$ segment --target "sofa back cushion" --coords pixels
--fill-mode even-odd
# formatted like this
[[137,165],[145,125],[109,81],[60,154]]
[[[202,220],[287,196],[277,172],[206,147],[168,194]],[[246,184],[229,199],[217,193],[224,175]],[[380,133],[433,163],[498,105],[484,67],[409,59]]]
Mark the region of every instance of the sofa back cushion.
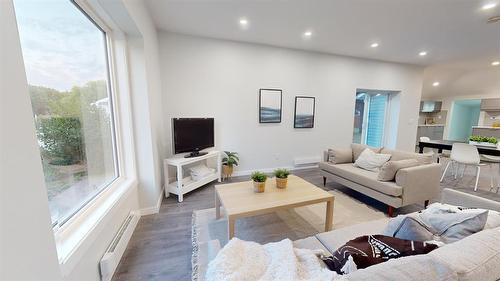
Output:
[[433,159],[432,154],[423,154],[398,150],[393,150],[386,148],[382,148],[380,152],[381,153],[387,154],[391,154],[392,155],[391,160],[394,161],[410,159],[417,159],[420,163],[421,165],[433,163]]
[[385,163],[380,169],[377,179],[380,181],[393,181],[395,178],[397,171],[401,169],[406,168],[412,167],[420,165],[420,162],[416,159],[404,159],[406,160],[402,160],[394,161],[392,160]]
[[346,149],[338,148],[330,148],[332,149],[328,149],[328,162],[335,164],[352,163],[353,163],[353,159],[352,150],[351,148],[344,148]]
[[372,151],[379,154],[382,148],[377,148],[361,144],[352,143],[351,146],[353,157],[353,162],[355,162],[359,157],[363,151],[367,148],[371,149]]
[[470,281],[481,280],[487,281],[490,280],[498,280],[500,276],[500,228],[494,228],[481,231],[454,243],[448,244],[435,250],[427,255],[438,263],[445,264],[452,268],[458,275],[458,280]]

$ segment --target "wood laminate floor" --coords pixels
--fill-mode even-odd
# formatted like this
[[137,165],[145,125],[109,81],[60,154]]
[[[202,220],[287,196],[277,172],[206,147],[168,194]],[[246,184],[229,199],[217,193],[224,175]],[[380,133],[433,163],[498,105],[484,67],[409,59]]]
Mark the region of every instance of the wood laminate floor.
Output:
[[[180,281],[191,280],[191,256],[192,252],[191,235],[191,222],[193,210],[205,209],[214,207],[214,186],[218,182],[213,182],[184,196],[184,202],[178,203],[175,194],[163,200],[159,213],[142,217],[139,222],[123,257],[113,278],[114,281],[145,280]],[[318,168],[313,169],[300,170],[293,173],[326,190],[336,189],[353,197],[382,211],[386,211],[386,205],[359,193],[332,182],[327,183],[327,187],[323,187],[322,178]],[[470,184],[473,172],[471,168],[470,174],[466,172],[465,178],[455,180],[450,176],[443,182],[442,187],[449,187],[463,190],[472,193]],[[489,196],[498,197],[498,195],[487,192],[489,188],[489,176],[486,174],[481,177],[482,189],[476,193],[485,194]],[[422,209],[418,204],[398,209],[395,213],[407,213]],[[227,182],[234,182],[248,180],[248,177],[236,177]]]

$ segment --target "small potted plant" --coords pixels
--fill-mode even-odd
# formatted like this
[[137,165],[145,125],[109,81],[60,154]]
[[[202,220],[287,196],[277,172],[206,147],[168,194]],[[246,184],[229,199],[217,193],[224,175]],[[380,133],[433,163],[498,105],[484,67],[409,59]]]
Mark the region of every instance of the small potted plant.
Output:
[[498,142],[497,138],[493,137],[480,136],[476,135],[472,135],[469,139],[469,144],[477,145],[482,146],[487,146],[496,147]]
[[259,193],[261,193],[265,191],[265,183],[267,179],[267,175],[261,172],[257,171],[256,171],[251,174],[251,179],[253,180],[254,192]]
[[224,151],[225,156],[223,157],[222,162],[222,171],[224,178],[228,178],[232,176],[234,168],[234,166],[238,166],[239,158],[238,153],[236,152]]
[[286,169],[277,169],[274,171],[274,175],[276,179],[276,184],[277,188],[283,189],[287,187],[287,183],[288,175],[290,174],[288,170]]

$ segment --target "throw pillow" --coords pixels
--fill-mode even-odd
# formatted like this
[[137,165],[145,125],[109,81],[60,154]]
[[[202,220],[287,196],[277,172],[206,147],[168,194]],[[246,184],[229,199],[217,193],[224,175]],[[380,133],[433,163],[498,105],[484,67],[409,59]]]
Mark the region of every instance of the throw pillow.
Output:
[[379,172],[378,176],[378,180],[381,181],[393,181],[395,178],[396,173],[401,169],[406,168],[412,167],[420,165],[419,161],[416,159],[407,159],[405,160],[393,161],[389,161],[382,165]]
[[344,245],[335,251],[334,255],[329,257],[323,258],[323,260],[329,269],[340,274],[348,274],[360,269],[384,262],[390,259],[413,255],[426,254],[437,248],[436,245],[423,242],[399,239],[382,235],[368,235],[359,237],[349,241]]
[[360,155],[357,159],[354,164],[354,166],[367,170],[372,171],[378,171],[380,167],[390,159],[391,155],[389,154],[380,154],[376,153],[367,147]]
[[353,163],[352,152],[353,151],[349,148],[345,149],[328,149],[328,162],[335,164],[349,163]]
[[433,203],[427,207],[427,211],[437,212],[439,210],[448,212],[463,213],[480,213],[488,211],[488,214],[484,229],[490,229],[495,228],[500,226],[500,212],[494,210],[490,210],[478,208],[471,208],[452,205],[448,204],[440,203]]
[[383,233],[386,235],[403,239],[423,241],[434,240],[439,242],[448,243],[454,242],[480,231],[484,228],[487,218],[488,211],[480,212],[458,213],[432,209],[427,209],[417,213],[413,213],[408,215],[399,216],[390,220]]
[[362,152],[367,148],[371,149],[372,151],[379,154],[382,148],[378,148],[372,147],[366,145],[353,143],[351,146],[353,157],[353,161],[356,161]]

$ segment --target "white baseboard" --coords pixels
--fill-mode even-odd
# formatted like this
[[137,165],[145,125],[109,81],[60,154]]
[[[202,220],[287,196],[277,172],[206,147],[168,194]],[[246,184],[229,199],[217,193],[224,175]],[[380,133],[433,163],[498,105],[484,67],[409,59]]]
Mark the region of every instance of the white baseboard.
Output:
[[139,210],[139,214],[142,216],[155,214],[159,213],[160,208],[162,201],[164,193],[164,189],[162,187],[161,193],[160,191],[159,197],[155,206],[147,208],[144,208]]
[[280,168],[284,168],[291,171],[301,170],[306,169],[316,168],[319,166],[316,164],[314,165],[303,166],[297,167],[292,166],[284,167],[280,167],[261,169],[248,170],[240,171],[235,171],[232,176],[234,177],[237,176],[246,176],[251,174],[252,172],[257,171],[263,172],[266,173],[271,173],[276,169]]

